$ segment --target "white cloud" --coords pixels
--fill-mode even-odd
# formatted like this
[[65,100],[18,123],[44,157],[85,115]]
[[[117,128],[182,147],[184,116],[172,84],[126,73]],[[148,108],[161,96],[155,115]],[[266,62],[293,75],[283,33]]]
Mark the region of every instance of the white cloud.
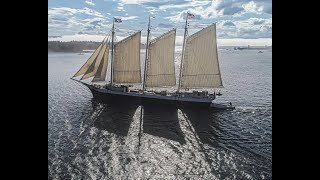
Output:
[[124,8],[124,4],[120,2],[118,4],[117,10],[120,11],[125,11]]
[[[218,37],[223,38],[243,38],[247,39],[262,38],[271,38],[272,34],[272,20],[271,18],[267,19],[259,18],[250,18],[246,20],[232,21],[234,22],[228,21],[220,21],[217,25],[217,33]],[[233,25],[230,24],[232,23]]]
[[[272,20],[271,16],[272,12],[271,0],[179,0],[165,0],[161,1],[157,0],[107,0],[111,5],[107,9],[100,12],[96,9],[96,6],[82,8],[58,7],[53,8],[49,6],[48,13],[48,31],[50,35],[57,35],[76,34],[80,32],[87,34],[100,34],[109,30],[112,23],[108,21],[108,17],[119,16],[124,22],[116,26],[120,29],[117,32],[118,35],[125,35],[127,29],[140,29],[142,25],[144,30],[147,25],[147,20],[148,12],[158,17],[154,20],[153,35],[159,35],[168,29],[172,25],[177,28],[177,35],[183,35],[183,31],[186,12],[194,14],[196,18],[189,21],[189,33],[192,33],[214,22],[218,22],[217,31],[218,38],[245,38],[250,39],[267,37],[268,38],[272,36]],[[94,1],[90,0],[84,0],[87,4]]]
[[[196,8],[184,10],[179,13],[178,14],[173,16],[165,17],[165,19],[168,19],[173,22],[181,22],[185,21],[186,16],[187,12],[191,13],[191,14],[195,15],[195,18],[191,19],[191,21],[194,19],[200,19],[206,16],[210,16],[212,15],[205,14],[204,9],[201,7],[196,7]],[[201,13],[202,12],[204,13]]]
[[259,13],[261,12],[271,14],[272,12],[272,1],[270,0],[218,0],[216,1],[212,1],[212,8],[216,10],[221,14],[226,15],[231,15],[239,13],[250,12]]
[[270,18],[266,19],[258,18],[250,18],[246,20],[236,21],[233,23],[235,24],[239,27],[258,27],[262,25],[270,26],[271,28],[272,24],[272,19]]
[[208,19],[213,17],[217,17],[218,16],[218,12],[214,10],[207,9],[211,7],[209,7],[206,9],[205,9],[201,6],[197,7],[196,7],[183,10],[177,14],[172,16],[166,17],[165,18],[165,19],[169,19],[170,21],[177,22],[181,22],[185,20],[186,14],[188,12],[195,15],[196,18],[194,19]]
[[[147,11],[151,14],[157,14],[155,13],[160,12],[162,11],[158,8],[152,7],[146,7],[146,9],[150,9]],[[164,9],[164,11],[165,11],[165,10]]]
[[[193,1],[185,4],[171,5],[163,5],[158,9],[166,9],[175,8],[179,7],[184,9],[179,12],[175,12],[173,16],[165,17],[174,22],[180,22],[184,19],[186,12],[192,13],[202,19],[212,19],[213,17],[217,18],[230,15],[236,16],[241,15],[247,13],[255,13],[259,14],[263,13],[272,14],[272,9],[271,0],[257,0],[253,1],[247,0],[213,0],[210,6],[206,7],[204,6],[209,3],[206,1]],[[190,8],[191,3],[193,5]]]
[[272,14],[272,6],[271,2],[267,2],[267,1],[265,2],[261,1],[263,2],[256,1],[258,2],[251,1],[243,5],[244,8],[246,12],[264,12],[270,14]]
[[171,4],[161,5],[159,8],[160,10],[164,10],[176,8],[180,8],[193,7],[203,6],[208,4],[212,1],[190,1],[184,4]]
[[264,9],[263,8],[262,6],[259,7],[254,1],[250,1],[249,3],[243,5],[244,9],[248,12],[260,12]]
[[233,22],[229,21],[225,21],[224,23],[223,21],[223,26],[235,26],[235,24]]
[[52,8],[48,10],[48,30],[49,34],[58,34],[56,35],[65,34],[74,34],[79,32],[92,33],[96,33],[94,34],[100,33],[106,31],[105,29],[111,25],[108,24],[108,18],[104,16],[99,12],[86,7],[82,9],[76,9],[65,7],[60,7],[58,8]]
[[85,0],[87,1],[84,2],[92,6],[96,6],[95,5],[92,1],[93,0],[89,1]]
[[[159,2],[159,0],[119,0],[121,3],[126,4],[140,4],[150,2]],[[167,0],[166,0],[164,1],[169,1]]]
[[138,18],[138,16],[129,16],[127,17],[120,17],[122,21],[123,20],[132,20]]
[[124,7],[122,6],[118,6],[117,9],[119,11],[124,11]]
[[93,16],[102,17],[104,17],[101,13],[92,9],[86,7],[82,9],[75,9],[67,7],[60,7],[56,8],[52,8],[48,10],[48,16],[71,16],[77,14],[85,14]]

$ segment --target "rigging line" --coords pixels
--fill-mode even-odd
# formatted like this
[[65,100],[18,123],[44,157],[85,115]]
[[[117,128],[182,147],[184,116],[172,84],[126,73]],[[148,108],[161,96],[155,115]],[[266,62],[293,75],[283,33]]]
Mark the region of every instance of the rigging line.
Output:
[[179,53],[175,58],[175,60],[181,58],[181,55],[183,54]]
[[110,39],[112,31],[112,29],[108,31],[110,32],[107,33],[107,38],[106,42],[108,42]]

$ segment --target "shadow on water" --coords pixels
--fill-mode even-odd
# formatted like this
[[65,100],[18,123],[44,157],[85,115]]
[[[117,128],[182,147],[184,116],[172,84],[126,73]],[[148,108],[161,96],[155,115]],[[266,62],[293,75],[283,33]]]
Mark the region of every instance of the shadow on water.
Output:
[[182,131],[179,123],[178,114],[178,110],[177,108],[173,106],[153,105],[148,104],[143,106],[143,115],[142,119],[143,123],[143,133],[145,133],[156,136],[161,137],[175,141],[180,142],[178,143],[182,144],[186,143],[183,132]]
[[[198,108],[184,107],[182,108],[174,106],[166,106],[158,104],[154,104],[140,105],[123,101],[111,102],[104,104],[93,99],[92,100],[93,111],[96,112],[100,111],[92,125],[100,130],[105,130],[111,133],[127,137],[131,122],[133,121],[133,117],[137,110],[140,115],[140,121],[139,134],[139,138],[142,132],[148,134],[155,136],[160,137],[179,142],[181,144],[186,144],[185,138],[180,126],[178,115],[178,110],[179,108],[190,122],[195,131],[194,133],[199,136],[201,142],[213,145],[219,145],[219,137],[221,133],[218,124],[217,120],[219,120],[216,115],[217,112],[209,108]],[[212,131],[217,130],[217,133]],[[102,108],[98,106],[104,106]],[[213,125],[214,129],[211,129]]]
[[199,137],[201,142],[204,143],[211,145],[216,147],[220,145],[219,139],[221,132],[220,133],[219,122],[220,124],[219,119],[216,115],[221,113],[221,112],[208,108],[196,108],[184,107],[180,109],[186,118],[190,122],[190,126],[194,127],[195,134]]
[[[122,136],[127,136],[131,122],[133,121],[133,117],[138,107],[138,105],[129,104],[125,102],[120,102],[112,103],[104,104],[101,105],[104,107],[101,112],[97,117],[93,124],[93,126],[99,129],[100,130],[105,130],[111,133],[113,133]],[[97,106],[102,104],[100,103],[94,100],[92,101],[93,109],[96,109],[96,105]]]
[[[179,142],[181,144],[185,143],[184,135],[180,127],[178,116],[178,108],[173,106],[166,106],[154,104],[142,105],[125,101],[121,101],[111,102],[104,104],[92,98],[92,105],[95,112],[96,107],[102,104],[105,107],[96,119],[93,125],[97,128],[101,130],[105,130],[112,133],[123,136],[127,136],[130,125],[133,120],[133,117],[138,108],[140,116],[140,125],[142,125],[139,130],[139,138],[141,133],[145,133]],[[141,110],[139,107],[141,106]]]

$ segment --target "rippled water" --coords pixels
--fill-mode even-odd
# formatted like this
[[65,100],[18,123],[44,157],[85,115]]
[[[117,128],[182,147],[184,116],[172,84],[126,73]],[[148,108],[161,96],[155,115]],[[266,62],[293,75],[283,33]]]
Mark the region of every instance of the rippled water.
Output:
[[112,103],[106,104],[101,104],[95,101],[87,88],[80,84],[69,79],[87,59],[91,54],[80,55],[69,53],[48,53],[48,60],[48,179],[55,179],[272,179],[272,90],[271,71],[272,67],[271,50],[265,50],[262,54],[255,50],[232,51],[225,49],[219,49],[219,57],[223,83],[225,88],[221,90],[222,96],[218,97],[217,102],[232,102],[237,108],[233,111],[213,111],[205,109],[198,109],[151,106],[132,106],[125,103],[121,105]]

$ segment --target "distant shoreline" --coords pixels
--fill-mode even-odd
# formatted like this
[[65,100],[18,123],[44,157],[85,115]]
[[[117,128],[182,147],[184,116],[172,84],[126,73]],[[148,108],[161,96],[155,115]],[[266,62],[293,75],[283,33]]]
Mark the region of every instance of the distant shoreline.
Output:
[[72,41],[68,42],[56,41],[48,41],[48,52],[61,52],[76,53],[80,53],[84,51],[82,50],[94,50],[98,47],[101,42],[85,41]]
[[[94,50],[98,48],[98,47],[101,42],[87,41],[71,41],[67,42],[59,41],[48,41],[48,52],[56,52],[75,53],[89,53]],[[272,46],[218,46],[218,49],[238,50],[263,50],[272,49]],[[141,45],[141,49],[144,49],[146,45],[142,44]],[[86,51],[88,52],[83,52]]]

